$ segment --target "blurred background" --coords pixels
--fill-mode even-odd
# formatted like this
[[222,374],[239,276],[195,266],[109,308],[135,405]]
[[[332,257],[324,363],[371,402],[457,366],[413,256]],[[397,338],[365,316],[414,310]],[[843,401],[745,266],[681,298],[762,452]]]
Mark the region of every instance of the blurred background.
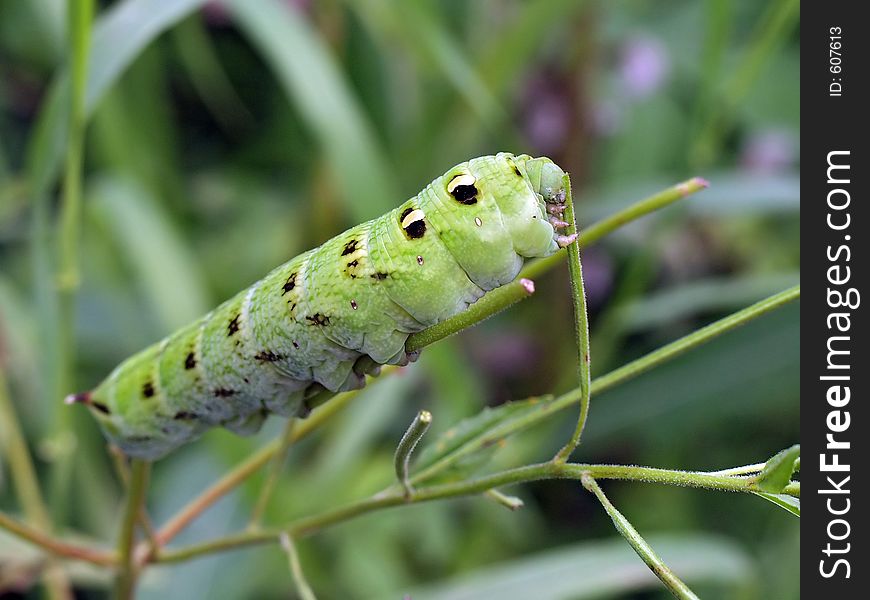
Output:
[[[119,360],[192,320],[290,257],[397,205],[458,161],[503,150],[549,156],[571,173],[581,227],[691,175],[708,178],[710,189],[610,235],[583,255],[591,314],[593,374],[601,374],[799,280],[799,9],[797,1],[691,0],[616,2],[565,0],[259,0],[255,1],[131,0],[98,2],[85,107],[88,119],[80,248],[81,284],[71,312],[60,309],[55,296],[56,238],[68,105],[65,3],[59,0],[6,0],[0,4],[0,364],[53,514],[62,527],[99,541],[114,537],[122,496],[100,433],[87,414],[62,406],[63,395],[95,385]],[[510,489],[526,502],[516,513],[480,498],[407,507],[361,517],[297,543],[307,576],[322,598],[622,598],[669,597],[615,531],[599,504],[575,482],[548,481]],[[294,449],[265,519],[273,525],[372,493],[392,481],[392,453],[404,429],[420,407],[435,413],[430,437],[489,405],[573,389],[576,377],[567,268],[540,279],[533,299],[425,351],[418,364],[361,395],[343,414]],[[788,306],[595,399],[578,460],[712,470],[761,461],[798,440],[799,305]],[[798,598],[799,520],[757,497],[631,483],[603,482],[611,499],[684,579],[704,598]],[[151,570],[140,585],[140,598],[286,598],[293,590],[282,551],[269,545]],[[217,477],[281,431],[283,421],[274,418],[252,439],[215,430],[155,466],[147,504],[155,522],[165,519]],[[546,460],[569,436],[576,420],[573,410],[512,439],[494,455],[490,469]],[[244,527],[263,481],[262,474],[216,505],[176,540],[180,543],[210,538]],[[0,531],[0,586],[33,598],[41,560],[38,551]],[[106,575],[72,564],[79,598],[106,598]],[[5,463],[0,471],[0,508],[17,516],[21,511]]]

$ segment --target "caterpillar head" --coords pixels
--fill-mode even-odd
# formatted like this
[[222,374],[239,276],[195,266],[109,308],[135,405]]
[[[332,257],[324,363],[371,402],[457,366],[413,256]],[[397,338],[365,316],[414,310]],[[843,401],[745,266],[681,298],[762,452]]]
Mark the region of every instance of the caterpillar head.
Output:
[[564,180],[566,173],[550,159],[545,157],[533,158],[522,156],[516,158],[515,162],[525,159],[524,163],[528,179],[535,193],[541,196],[545,203],[555,205],[560,205],[564,204],[566,193]]

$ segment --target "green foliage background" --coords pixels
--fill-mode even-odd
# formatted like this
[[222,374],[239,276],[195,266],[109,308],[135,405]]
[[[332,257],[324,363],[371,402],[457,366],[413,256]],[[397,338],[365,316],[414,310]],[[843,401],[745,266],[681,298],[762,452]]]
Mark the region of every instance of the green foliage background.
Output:
[[[121,494],[99,432],[86,416],[61,405],[63,394],[94,385],[121,359],[203,313],[288,258],[400,203],[457,161],[502,150],[548,155],[572,174],[580,226],[676,181],[699,175],[711,180],[710,190],[618,232],[583,254],[591,316],[593,375],[608,370],[799,280],[799,50],[797,2],[733,0],[642,2],[395,0],[252,1],[132,0],[99,3],[88,87],[80,292],[66,324],[74,326],[75,381],[62,383],[58,313],[46,299],[55,277],[44,254],[54,235],[58,203],[56,171],[64,149],[65,9],[59,0],[7,1],[0,4],[0,360],[54,513],[66,526],[100,540],[114,536]],[[515,598],[658,598],[665,594],[578,482],[546,482],[514,489],[527,505],[514,514],[478,497],[369,514],[297,543],[308,579],[323,598],[457,598],[513,593]],[[364,393],[345,413],[294,449],[265,520],[277,523],[374,492],[391,480],[394,444],[420,407],[435,413],[431,436],[486,406],[576,386],[567,269],[540,279],[534,298],[465,333],[428,348],[414,367]],[[799,305],[778,311],[595,399],[579,456],[582,460],[708,470],[761,461],[798,439]],[[705,598],[797,598],[799,522],[756,497],[606,481],[607,494],[680,575]],[[272,545],[155,569],[140,583],[141,598],[279,598],[291,592],[285,557]],[[147,502],[157,523],[282,428],[274,419],[253,439],[215,431],[155,466]],[[198,541],[244,526],[263,480],[257,476],[198,520],[179,540]],[[574,429],[573,415],[513,438],[492,459],[503,467],[549,458]],[[0,533],[0,565],[24,572],[39,557],[32,549]],[[80,597],[105,597],[102,576],[76,568]],[[5,512],[19,511],[5,469],[0,472],[0,504]],[[68,460],[67,478],[51,476],[51,463]]]

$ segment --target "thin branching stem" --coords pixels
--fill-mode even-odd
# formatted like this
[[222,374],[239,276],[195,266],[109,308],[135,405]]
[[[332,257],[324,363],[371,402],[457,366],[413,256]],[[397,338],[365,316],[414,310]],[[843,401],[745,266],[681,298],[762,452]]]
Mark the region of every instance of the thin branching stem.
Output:
[[[206,490],[186,505],[160,528],[157,534],[157,541],[162,546],[169,542],[193,520],[206,509],[246,480],[271,460],[281,447],[281,440],[277,439],[269,443],[231,470]],[[310,416],[292,429],[291,441],[295,443],[319,428],[322,424],[346,406],[360,391],[357,390],[338,394],[329,402],[314,410]],[[397,367],[385,367],[382,371],[382,375],[395,371]]]
[[129,484],[127,488],[126,500],[119,533],[117,550],[119,561],[114,590],[114,597],[123,600],[133,597],[137,572],[134,556],[135,530],[144,502],[144,498],[147,488],[151,462],[135,459],[131,463]]
[[10,396],[4,370],[0,367],[0,439],[3,443],[3,453],[6,457],[20,506],[28,522],[36,528],[45,531],[51,530],[51,520],[39,486],[32,458],[22,433],[15,409]]
[[294,443],[293,433],[298,421],[294,418],[289,418],[286,423],[277,449],[272,458],[269,474],[266,479],[261,490],[251,515],[248,526],[250,528],[255,528],[259,526],[273,492],[284,466],[289,448]]
[[676,598],[683,600],[698,600],[698,596],[667,566],[648,543],[632,525],[628,519],[619,512],[606,496],[592,476],[588,474],[584,474],[581,479],[582,485],[596,496],[612,520],[616,529],[628,542],[650,569]]
[[[183,508],[158,531],[157,542],[164,546],[202,512],[269,462],[280,446],[280,440],[274,440],[232,470]],[[699,178],[693,178],[642,200],[582,231],[578,240],[580,246],[585,247],[625,224],[666,206],[706,187],[706,182]],[[317,410],[294,431],[294,442],[309,433],[348,404],[357,392],[347,392],[336,396]],[[488,294],[474,305],[481,308],[490,307],[479,314],[480,318],[497,313],[500,306],[515,302],[518,290],[501,292],[505,286]],[[546,259],[536,261],[527,266],[520,275],[521,280],[544,273],[560,263],[565,254],[559,253]],[[405,347],[410,351],[415,351],[424,345],[426,332],[421,332],[410,337]],[[444,322],[445,329],[430,341],[435,341],[449,335],[455,324],[452,319]],[[518,281],[510,285],[522,287],[522,294],[528,296],[530,282]],[[391,369],[385,367],[384,374]]]
[[[491,291],[460,314],[418,333],[411,335],[406,342],[406,351],[413,352],[482,321],[494,315],[515,303],[528,297],[534,292],[534,280],[559,265],[566,258],[566,252],[560,251],[551,256],[533,261],[526,265],[514,282]],[[633,221],[708,187],[708,183],[703,179],[695,177],[639,201],[581,231],[576,245],[581,249],[590,245],[629,222]]]
[[[566,462],[579,443],[588,417],[591,397],[591,362],[588,319],[579,243],[572,243],[567,248],[568,262],[571,282],[576,341],[578,354],[579,387],[578,385],[580,410],[575,430],[567,444],[554,456],[554,461],[562,463]],[[571,188],[570,179],[566,173],[563,179],[566,191],[566,205],[565,218],[570,227],[569,234],[577,232]]]
[[10,517],[0,511],[0,527],[21,539],[41,548],[50,554],[69,559],[87,562],[100,566],[112,567],[117,564],[117,558],[114,553],[96,548],[67,542],[52,535]]
[[[684,353],[714,338],[799,298],[801,289],[797,286],[781,292],[722,319],[594,380],[591,385],[591,394],[598,394],[612,388]],[[158,540],[163,546],[204,510],[267,463],[277,450],[279,442],[275,440],[253,455],[196,498],[165,524],[158,534]],[[530,414],[523,418],[511,421],[506,427],[497,427],[481,443],[489,439],[497,439],[518,431],[526,429],[579,401],[579,390],[576,389],[561,396],[540,410]],[[346,405],[356,392],[347,392],[338,396],[313,412],[310,418],[302,422],[295,432],[299,437],[310,432]],[[467,452],[473,452],[475,448],[469,447],[446,458],[415,474],[410,481],[415,484],[421,482],[441,471]]]
[[316,600],[315,594],[305,578],[300,559],[292,538],[287,532],[282,532],[279,537],[281,545],[288,557],[288,563],[298,595],[301,600]]
[[[720,335],[747,323],[800,297],[800,288],[797,286],[774,295],[719,320],[608,373],[591,381],[591,394],[600,394],[685,353]],[[430,479],[464,457],[477,451],[483,446],[491,444],[510,435],[530,428],[580,401],[582,391],[577,388],[558,397],[538,410],[516,419],[512,419],[491,429],[486,436],[482,436],[473,443],[469,444],[414,474],[410,481],[416,485]]]
[[[334,509],[293,521],[278,529],[267,529],[236,534],[174,550],[165,550],[155,562],[179,562],[207,554],[253,545],[277,542],[284,531],[296,539],[315,533],[325,528],[377,510],[408,504],[482,494],[505,485],[548,479],[569,479],[580,480],[586,473],[597,479],[615,479],[725,491],[753,493],[759,490],[752,478],[720,476],[702,472],[682,471],[633,466],[566,463],[549,462],[529,465],[459,482],[417,488],[411,498],[407,498],[401,489],[388,489],[365,499]],[[781,493],[793,495],[795,490],[791,484]]]

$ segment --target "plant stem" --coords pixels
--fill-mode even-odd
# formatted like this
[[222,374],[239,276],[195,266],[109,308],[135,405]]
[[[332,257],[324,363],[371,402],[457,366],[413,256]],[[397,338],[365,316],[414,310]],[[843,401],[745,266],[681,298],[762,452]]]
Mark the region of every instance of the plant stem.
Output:
[[[28,522],[41,532],[51,532],[52,522],[41,492],[31,455],[21,430],[15,409],[9,394],[4,370],[0,364],[0,440],[5,441],[3,449],[8,461],[20,507],[23,511]],[[50,597],[59,599],[72,597],[68,579],[60,567],[50,562],[45,571],[45,582]]]
[[698,330],[639,359],[614,370],[607,374],[596,379],[597,386],[592,391],[598,393],[615,385],[649,370],[714,338],[799,298],[800,294],[800,284],[762,300]]
[[[515,281],[490,291],[466,310],[451,318],[425,330],[410,336],[406,343],[406,350],[411,353],[469,327],[494,315],[515,303],[528,297],[534,292],[534,279],[554,268],[564,260],[567,253],[560,251],[551,256],[533,261],[524,267]],[[695,177],[641,200],[581,231],[577,243],[578,247],[582,249],[596,242],[613,231],[630,222],[706,188],[709,184],[703,179]]]
[[267,478],[261,490],[257,501],[251,515],[248,526],[250,528],[258,528],[262,518],[284,465],[289,448],[293,442],[293,432],[298,422],[297,418],[288,418],[281,437],[279,445],[272,458],[271,467]]
[[150,462],[139,459],[134,459],[131,464],[130,477],[118,541],[118,550],[119,562],[114,589],[114,598],[121,600],[125,600],[133,597],[137,572],[134,556],[135,528],[142,510],[150,471]]
[[[572,243],[567,248],[569,270],[572,287],[572,299],[575,323],[575,330],[578,353],[579,385],[578,389],[580,396],[579,400],[580,410],[576,428],[570,440],[554,457],[554,462],[565,463],[579,443],[588,417],[590,402],[591,377],[590,373],[591,363],[588,320],[585,291],[579,247],[579,243]],[[565,218],[570,225],[569,234],[577,231],[572,197],[570,179],[566,173],[563,179],[566,191],[566,205]]]
[[[599,394],[629,380],[702,344],[719,335],[736,328],[800,297],[800,287],[796,286],[767,298],[658,349],[592,381],[590,386],[591,394]],[[582,395],[578,388],[564,394],[537,410],[519,418],[510,420],[493,428],[485,435],[418,472],[411,478],[411,484],[419,484],[442,472],[461,458],[479,450],[481,446],[491,444],[514,433],[525,430],[545,420],[554,414],[579,402]]]
[[316,600],[315,594],[305,578],[301,563],[293,541],[290,535],[286,532],[282,532],[279,537],[281,545],[288,557],[288,562],[293,578],[296,589],[301,600]]
[[606,496],[593,478],[585,473],[581,479],[582,485],[596,496],[612,520],[617,531],[625,538],[635,551],[675,597],[684,600],[699,600],[697,595],[683,582],[677,576],[660,558],[646,541],[632,525],[615,507]]
[[489,292],[479,300],[460,313],[448,319],[412,335],[407,339],[405,348],[407,352],[414,352],[483,321],[506,309],[514,304],[531,296],[535,290],[534,282],[528,278],[520,277],[513,281]]
[[[164,524],[157,533],[157,541],[162,546],[170,541],[203,511],[243,482],[271,460],[278,451],[282,442],[276,438],[234,468],[184,507]],[[310,416],[293,428],[291,439],[292,443],[299,441],[321,426],[326,421],[342,409],[358,394],[360,390],[355,390],[338,394],[328,402],[314,410]],[[385,367],[382,371],[382,376],[399,369],[396,367]]]
[[[634,203],[623,209],[581,230],[578,242],[580,249],[588,247],[628,223],[647,215],[708,187],[710,183],[699,177],[694,177]],[[524,267],[519,276],[534,279],[561,263],[565,256],[565,252],[558,252],[551,256],[533,261]]]
[[[70,391],[74,358],[74,325],[76,296],[80,284],[79,263],[79,244],[81,224],[82,186],[86,119],[84,106],[87,84],[88,56],[90,48],[91,26],[94,10],[94,0],[71,0],[68,12],[68,27],[70,66],[69,126],[57,238],[57,269],[56,280],[59,312],[58,341],[61,355],[59,366],[61,387],[64,393]],[[72,474],[72,462],[75,452],[60,452],[55,463],[52,481],[54,497],[66,497]],[[55,437],[72,436],[71,425],[72,412],[60,410],[55,427]]]
[[410,497],[414,492],[409,480],[409,466],[412,453],[430,426],[432,421],[432,415],[429,411],[421,410],[417,415],[402,437],[397,447],[394,457],[394,465],[397,478],[404,490],[406,497]]
[[4,441],[4,454],[6,455],[20,506],[26,517],[28,522],[38,529],[46,532],[51,529],[51,521],[40,490],[34,465],[28,448],[21,430],[14,406],[8,393],[8,387],[4,371],[0,365],[0,440]]
[[[268,462],[279,448],[281,442],[274,440],[228,473],[169,520],[159,531],[157,537],[159,544],[165,545],[205,509],[244,481]],[[595,242],[624,224],[639,218],[707,187],[706,181],[696,177],[683,182],[654,195],[641,200],[582,231],[577,242],[581,248]],[[540,275],[559,264],[565,255],[558,253],[550,257],[533,262],[522,271],[517,281],[492,291],[472,306],[479,308],[478,318],[482,319],[529,295],[529,283],[522,283],[522,279]],[[340,410],[355,396],[357,392],[347,392],[336,396],[319,408],[294,431],[293,441],[300,439]],[[410,336],[406,344],[406,350],[415,351],[471,324],[457,325],[457,316],[427,330]],[[384,367],[382,377],[394,369],[389,367]],[[574,402],[569,400],[565,406]]]
[[0,528],[5,530],[28,542],[45,550],[51,554],[74,560],[79,560],[102,566],[111,567],[117,565],[117,558],[113,553],[93,548],[70,543],[58,539],[42,531],[32,527],[8,516],[0,511]]
[[[801,289],[797,286],[770,297],[720,320],[592,381],[590,388],[592,394],[597,394],[616,386],[711,339],[799,298]],[[161,528],[157,537],[161,545],[165,545],[179,532],[206,508],[241,483],[270,460],[279,447],[279,441],[275,439],[230,472],[186,506]],[[579,401],[580,391],[576,389],[561,396],[540,410],[492,430],[491,435],[480,441],[484,443],[490,439],[497,439],[528,428]],[[294,442],[310,432],[346,405],[358,392],[348,392],[339,395],[313,412],[294,432]],[[475,450],[478,446],[473,446],[451,455],[414,475],[410,480],[414,484],[421,482],[440,472],[462,456]]]
[[[296,520],[279,529],[267,529],[236,534],[162,553],[154,562],[177,562],[216,552],[253,545],[277,542],[283,532],[287,532],[294,538],[310,535],[327,527],[376,510],[408,504],[480,494],[506,485],[545,479],[580,479],[587,474],[597,479],[619,479],[723,491],[754,492],[759,490],[751,478],[719,476],[708,473],[670,470],[646,467],[568,463],[560,464],[550,461],[507,470],[474,479],[416,489],[411,498],[406,498],[402,489],[385,490],[366,499],[318,514]],[[795,490],[788,486],[782,493],[787,494]]]

